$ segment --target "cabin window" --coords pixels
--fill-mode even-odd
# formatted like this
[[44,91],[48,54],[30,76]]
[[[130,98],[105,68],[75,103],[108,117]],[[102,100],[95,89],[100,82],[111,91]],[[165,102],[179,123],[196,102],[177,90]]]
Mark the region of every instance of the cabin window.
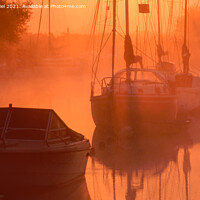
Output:
[[48,137],[48,139],[54,139],[63,138],[69,136],[67,127],[66,126],[55,114],[53,114],[50,127]]
[[27,109],[15,108],[11,110],[11,114],[9,117],[8,122],[8,126],[5,134],[5,138],[10,139],[39,140],[44,140],[45,138],[46,128],[48,123],[49,117],[49,110],[37,109]]
[[6,135],[6,139],[15,139],[30,140],[44,140],[45,138],[45,129],[44,131],[34,130],[19,130],[21,129],[17,130],[9,130],[8,128]]
[[8,108],[1,108],[0,111],[0,135],[2,135],[2,132],[5,125],[6,119],[8,115]]
[[29,109],[18,109],[16,108],[12,110],[12,113],[11,118],[9,123],[9,127],[18,128],[22,128],[20,127],[27,128],[35,128],[46,129],[48,123],[49,117],[49,110]]

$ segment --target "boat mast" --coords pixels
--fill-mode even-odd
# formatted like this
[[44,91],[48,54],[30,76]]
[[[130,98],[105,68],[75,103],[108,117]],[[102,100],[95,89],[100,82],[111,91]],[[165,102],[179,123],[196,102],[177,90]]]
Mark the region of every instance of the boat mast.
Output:
[[49,49],[51,45],[50,33],[51,35],[51,27],[50,24],[51,26],[50,19],[51,21],[50,14],[51,14],[50,11],[51,0],[49,0],[49,39],[48,37],[49,41]]
[[189,62],[190,54],[189,50],[187,46],[187,21],[188,9],[187,11],[188,7],[188,2],[189,1],[185,0],[185,12],[184,27],[184,42],[182,48],[182,53],[183,67],[183,71],[184,73],[188,73],[189,71]]
[[[129,35],[129,6],[128,2],[129,4],[128,0],[125,0],[125,11],[126,17],[125,15],[126,21],[126,38],[127,38],[131,37]],[[130,63],[128,62],[126,62],[126,77],[127,81],[130,81]],[[130,44],[131,45],[132,47],[132,44]],[[130,42],[131,43],[131,39]]]
[[126,20],[126,35],[129,35],[129,10],[128,7],[129,9],[128,0],[125,0],[125,6]]
[[187,0],[185,0],[185,14],[184,27],[184,45],[186,45],[187,37]]
[[116,31],[116,0],[113,0],[113,39],[112,54],[112,88],[114,91],[114,75],[115,59],[115,47]]
[[157,0],[157,8],[158,22],[158,43],[157,47],[158,57],[158,63],[161,64],[162,62],[162,57],[164,54],[161,44],[161,32],[160,28],[161,30],[160,25],[160,0]]

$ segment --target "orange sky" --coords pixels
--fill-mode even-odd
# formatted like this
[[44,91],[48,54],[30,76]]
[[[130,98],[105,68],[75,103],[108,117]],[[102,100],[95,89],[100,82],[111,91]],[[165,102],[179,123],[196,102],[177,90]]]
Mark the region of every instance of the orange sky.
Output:
[[[95,4],[95,0],[51,0],[51,3],[57,5],[65,5],[63,4],[70,5],[86,5],[86,8],[52,8],[51,11],[51,24],[52,32],[56,34],[59,34],[63,32],[66,32],[68,26],[70,28],[70,32],[77,33],[81,32],[82,33],[87,33],[91,26],[92,22],[93,13]],[[31,21],[29,27],[30,25],[30,31],[33,32],[37,32],[39,21],[40,13],[41,9],[33,9],[33,13]],[[43,32],[47,32],[48,30],[48,14],[49,10],[47,9],[43,9],[43,15],[41,27],[41,31]],[[42,3],[42,0],[34,0],[32,4],[37,4]],[[44,0],[44,5],[48,5],[48,0]]]
[[[92,21],[96,3],[97,0],[51,0],[51,3],[57,5],[61,4],[72,5],[86,5],[86,8],[63,8],[65,9],[55,8],[51,9],[51,25],[52,33],[59,35],[63,32],[66,32],[68,26],[70,28],[70,32],[75,33],[82,33],[86,34],[90,32]],[[150,0],[150,8],[151,14],[146,16],[142,14],[138,15],[138,9],[136,1],[130,1],[130,29],[133,30],[139,25],[140,29],[147,30],[143,27],[146,27],[154,31],[156,30],[157,22],[156,6],[155,1]],[[163,27],[168,26],[169,10],[171,5],[171,1],[161,0],[161,16],[163,23]],[[31,21],[29,25],[29,32],[37,32],[39,21],[40,9],[33,9],[33,13]],[[174,3],[173,8],[174,9],[173,16],[173,26],[177,25],[176,24],[176,18],[183,14],[183,1],[179,0]],[[124,1],[118,1],[118,14],[123,31],[124,29]],[[41,28],[41,32],[48,32],[48,9],[43,9],[43,15]],[[41,4],[43,0],[33,0],[33,4]],[[139,4],[140,3],[148,2],[148,0],[138,0]],[[103,0],[102,3],[103,3],[102,10],[104,9],[106,0]],[[44,5],[48,5],[48,0],[44,0]],[[150,19],[146,21],[148,25],[145,25],[145,19],[148,18]],[[189,4],[194,5],[194,1]],[[111,19],[109,23],[112,23]]]

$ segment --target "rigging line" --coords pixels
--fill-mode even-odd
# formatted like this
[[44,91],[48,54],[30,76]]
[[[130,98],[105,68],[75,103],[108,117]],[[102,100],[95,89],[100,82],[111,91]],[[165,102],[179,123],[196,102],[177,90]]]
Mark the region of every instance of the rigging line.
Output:
[[116,30],[116,34],[117,32],[118,34],[121,38],[125,39],[124,35],[123,35],[119,32]]
[[[100,50],[94,61],[93,66],[94,68],[94,66],[97,61],[99,54],[101,54],[102,51],[106,45],[109,39],[112,34],[112,30],[111,32],[106,40],[104,44]],[[98,77],[95,77],[98,81],[100,85],[100,81],[96,78]]]
[[[97,43],[97,51],[99,47],[101,42],[100,43],[101,39],[101,26],[98,26],[97,37],[98,35],[97,40],[98,38]],[[100,6],[100,10],[99,14],[100,12],[99,17],[100,22],[102,18],[102,11],[103,7],[102,9],[103,5],[101,2]],[[104,19],[104,21],[105,21],[105,20]]]
[[94,34],[96,28],[96,24],[98,17],[99,10],[100,4],[100,0],[98,0],[97,3],[96,7],[93,21],[90,33],[90,36]]
[[145,23],[145,17],[144,14],[142,18],[143,18],[142,22],[143,20],[143,29],[144,27],[143,35],[143,51],[144,53],[146,49],[145,46],[146,48],[145,42],[146,44],[146,34],[144,34],[146,30]]
[[[182,70],[181,67],[181,62],[180,55],[181,54],[177,53],[178,55],[178,60],[179,70],[181,71]],[[180,51],[179,48],[176,36],[174,34],[174,38],[177,51],[178,52]]]
[[199,72],[200,72],[200,71],[199,67],[196,66],[190,63],[190,65],[194,68]]
[[[92,52],[93,52],[92,58],[92,62],[94,62],[95,56],[94,54],[95,50],[95,35],[96,25],[98,17],[99,9],[100,0],[98,0],[97,3],[94,15],[94,19],[93,20],[91,29],[90,34],[90,38],[93,38]],[[91,73],[91,81],[92,79],[92,74],[94,73]],[[93,72],[93,69],[92,70]]]
[[[157,39],[156,38],[155,29],[153,29],[153,25],[151,17],[150,20],[149,20],[152,31],[153,37],[156,45]],[[154,28],[155,28],[155,27],[154,26]]]
[[[151,56],[152,57],[153,57],[152,52],[150,40],[149,35],[149,30],[146,35],[147,35],[147,40],[149,44],[149,48]],[[149,21],[147,15],[146,18],[145,25],[148,30],[147,26],[148,28],[147,24],[148,25],[147,21]],[[153,63],[154,65],[154,62]]]
[[[119,12],[117,12],[117,20],[119,28],[124,35],[125,35],[125,33],[122,28],[119,18]],[[118,9],[117,8],[117,10],[118,10]]]
[[136,50],[137,48],[137,52],[138,51],[142,54],[148,58],[152,61],[156,63],[156,60],[151,57],[138,48],[134,45],[133,46]]
[[[100,50],[101,50],[103,45],[104,39],[106,28],[107,20],[109,9],[108,8],[109,4],[109,0],[107,0],[106,7],[106,9],[105,22],[103,30],[102,37],[100,45]],[[100,55],[100,52],[97,58],[97,63],[96,68],[94,74],[93,86],[94,84],[95,86],[95,80],[98,69],[100,57],[101,53]]]
[[38,46],[39,37],[41,25],[42,17],[43,10],[44,0],[42,0],[42,6],[40,14],[39,24],[37,38],[37,44]]
[[[90,39],[91,37],[93,41],[92,44],[92,53],[93,51],[92,60],[93,60],[92,63],[94,60],[95,56],[94,54],[95,50],[96,36],[95,38],[96,26],[98,18],[99,9],[100,5],[100,0],[97,1],[97,2],[95,11],[93,20],[91,29],[90,34]],[[89,42],[90,44],[90,41]],[[91,75],[92,77],[92,74]]]

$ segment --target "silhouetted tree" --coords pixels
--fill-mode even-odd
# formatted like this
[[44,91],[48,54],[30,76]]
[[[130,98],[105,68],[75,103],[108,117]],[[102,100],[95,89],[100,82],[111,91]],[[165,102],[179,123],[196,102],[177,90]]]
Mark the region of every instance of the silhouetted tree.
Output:
[[[31,13],[30,9],[24,8],[18,3],[16,4],[20,7],[18,8],[1,8],[0,13],[0,41],[2,42],[6,41],[11,42],[17,42],[22,34],[24,33],[26,29],[26,25],[30,18]],[[7,0],[0,0],[0,5],[12,5],[15,3],[8,3]]]
[[[17,62],[18,58],[17,51],[17,43],[20,39],[20,38],[25,32],[27,28],[27,23],[30,19],[31,13],[31,9],[24,8],[22,7],[22,3],[6,0],[0,0],[0,5],[5,5],[5,8],[1,8],[0,11],[0,70],[3,63],[4,64],[6,65],[6,69],[11,73],[17,68]],[[25,4],[30,4],[31,2],[27,0]],[[11,5],[16,5],[16,7],[11,8]],[[18,9],[17,7],[18,4]]]

